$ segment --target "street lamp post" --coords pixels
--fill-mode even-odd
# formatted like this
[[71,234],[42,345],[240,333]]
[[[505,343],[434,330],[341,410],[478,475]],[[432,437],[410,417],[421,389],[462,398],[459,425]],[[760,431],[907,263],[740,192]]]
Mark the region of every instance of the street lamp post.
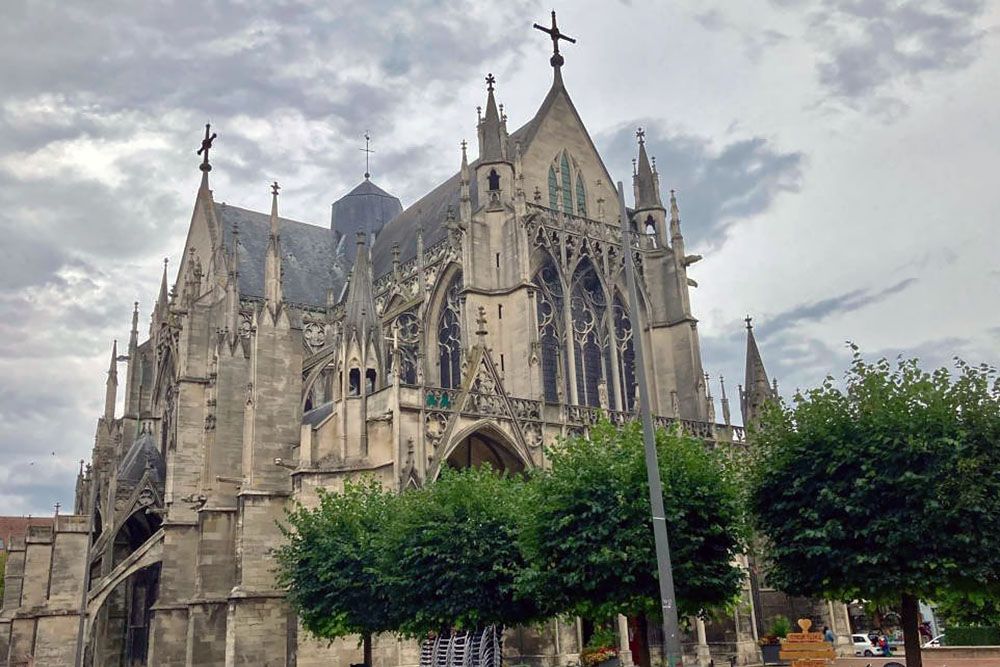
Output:
[[674,585],[658,461],[646,374],[640,322],[640,306],[635,276],[634,259],[624,195],[623,183],[619,181],[617,186],[625,268],[633,330],[636,334],[634,349],[639,399],[639,411],[643,428],[645,459],[650,497],[663,627],[663,651],[668,667],[679,667],[682,658],[678,626],[678,619]]

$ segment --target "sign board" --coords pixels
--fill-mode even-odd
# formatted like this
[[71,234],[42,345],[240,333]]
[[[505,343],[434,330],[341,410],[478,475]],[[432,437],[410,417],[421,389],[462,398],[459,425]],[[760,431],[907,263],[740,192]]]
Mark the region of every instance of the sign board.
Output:
[[791,661],[793,667],[826,667],[828,661],[835,658],[836,654],[832,645],[824,640],[822,632],[809,632],[812,622],[808,619],[799,619],[797,622],[802,632],[790,633],[783,639],[779,656],[783,660]]

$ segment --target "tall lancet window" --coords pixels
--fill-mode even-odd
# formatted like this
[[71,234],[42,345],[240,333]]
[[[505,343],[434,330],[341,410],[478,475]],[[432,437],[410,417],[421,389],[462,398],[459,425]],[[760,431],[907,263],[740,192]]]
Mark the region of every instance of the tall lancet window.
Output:
[[451,280],[445,292],[438,323],[438,343],[440,374],[440,385],[445,388],[456,388],[460,386],[461,380],[461,315],[460,294],[462,287],[462,275],[459,271]]
[[536,310],[540,339],[542,376],[545,401],[558,402],[562,400],[565,374],[563,361],[564,357],[564,293],[559,273],[551,258],[547,257],[545,262],[536,274],[533,281],[537,289],[536,296]]
[[572,176],[570,170],[570,165],[568,155],[564,150],[561,158],[560,167],[562,184],[563,204],[563,211],[569,214],[573,214],[572,187]]
[[558,209],[558,180],[554,166],[550,166],[548,180],[549,204],[549,208],[554,209]]
[[[394,373],[398,373],[401,384],[417,384],[418,352],[420,340],[420,326],[418,318],[413,311],[406,311],[398,316],[393,323],[389,333],[390,343],[387,347],[387,356],[389,362],[386,367],[391,367]],[[398,345],[399,355],[399,368],[392,367],[394,361],[394,349]]]
[[603,288],[589,259],[584,259],[578,266],[573,278],[570,303],[575,347],[575,369],[578,404],[601,406],[600,386],[603,382],[606,391],[611,391],[605,380],[610,377],[607,332],[607,304]]
[[582,175],[578,173],[576,183],[576,198],[577,214],[583,217],[587,216],[586,196],[585,187]]
[[613,304],[612,313],[614,321],[615,345],[615,351],[618,356],[618,382],[624,402],[624,410],[631,411],[636,410],[636,379],[634,338],[632,322],[628,312],[623,303],[620,293],[616,293]]

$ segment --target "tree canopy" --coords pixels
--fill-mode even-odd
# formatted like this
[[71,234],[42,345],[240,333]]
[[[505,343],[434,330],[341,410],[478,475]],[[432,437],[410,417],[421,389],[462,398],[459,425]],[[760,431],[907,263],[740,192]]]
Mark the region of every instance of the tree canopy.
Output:
[[524,483],[520,478],[504,476],[485,466],[460,470],[445,468],[438,479],[421,488],[410,490],[398,496],[390,520],[380,537],[379,566],[400,619],[396,629],[404,635],[417,636],[454,629],[471,629],[491,625],[515,625],[529,622],[537,617],[537,607],[516,586],[517,575],[526,566],[517,538]]
[[[529,512],[525,513],[522,541],[529,566],[521,581],[549,614],[575,613],[589,618],[611,618],[615,613],[636,614],[659,611],[656,561],[641,429],[636,421],[619,427],[603,421],[590,429],[589,437],[572,437],[548,451],[550,469],[537,471],[527,489]],[[659,429],[656,436],[679,613],[692,615],[732,600],[738,592],[742,574],[733,561],[744,545],[738,485],[723,453],[707,449],[703,442]]]
[[901,600],[908,664],[920,664],[916,632],[917,599],[933,598],[941,591],[1000,586],[1000,384],[993,369],[958,363],[955,374],[944,368],[930,373],[921,370],[915,360],[865,362],[857,350],[842,389],[829,377],[820,387],[797,395],[790,406],[771,404],[751,438],[754,460],[749,477],[750,503],[758,529],[768,538],[768,582],[789,593],[838,599]]
[[397,624],[395,612],[381,573],[376,566],[376,556],[379,552],[378,540],[385,528],[395,494],[385,490],[375,479],[347,481],[341,494],[319,490],[319,505],[315,508],[299,507],[287,515],[288,526],[283,528],[287,542],[277,551],[278,581],[288,589],[288,598],[306,629],[317,636],[330,639],[357,634],[367,638],[376,633],[394,630]]

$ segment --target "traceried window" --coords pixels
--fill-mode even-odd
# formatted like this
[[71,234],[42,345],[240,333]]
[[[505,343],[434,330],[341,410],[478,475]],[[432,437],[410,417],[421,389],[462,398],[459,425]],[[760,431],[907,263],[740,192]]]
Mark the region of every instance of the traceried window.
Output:
[[578,174],[576,182],[576,198],[577,214],[583,217],[587,217],[586,194],[582,174]]
[[[610,300],[593,264],[586,258],[579,263],[566,291],[561,272],[551,257],[547,256],[532,280],[536,290],[536,308],[541,360],[542,380],[545,400],[551,402],[570,402],[583,405],[598,406],[606,405],[609,409],[631,411],[636,409],[636,377],[632,319],[619,291]],[[564,326],[567,322],[572,325],[568,337]]]
[[558,182],[554,165],[549,170],[548,184],[549,200],[549,208],[554,209],[558,209]]
[[564,394],[562,390],[565,375],[563,370],[564,312],[564,301],[563,290],[558,271],[549,257],[536,274],[533,282],[537,288],[536,297],[536,310],[540,339],[542,376],[545,401],[559,402]]
[[440,385],[445,388],[459,388],[461,381],[461,313],[460,294],[462,287],[462,274],[459,272],[453,277],[446,290],[438,321],[438,343],[440,374]]
[[563,204],[563,212],[570,214],[574,212],[573,208],[572,195],[573,190],[572,185],[572,178],[569,161],[568,154],[564,151],[561,158],[560,167],[562,182]]
[[[387,368],[392,368],[393,373],[398,373],[400,382],[404,384],[417,384],[418,352],[420,341],[420,327],[419,320],[413,311],[406,311],[395,318],[389,331],[390,343],[387,347]],[[393,366],[395,362],[394,349],[398,345],[400,369]]]
[[578,404],[600,406],[600,385],[604,383],[606,392],[610,390],[610,384],[604,380],[610,379],[606,319],[607,305],[602,286],[592,265],[589,260],[583,260],[578,267],[573,279],[570,304],[574,335],[577,400]]
[[632,323],[627,310],[624,306],[620,294],[616,293],[614,298],[612,315],[614,321],[615,345],[618,361],[619,385],[624,398],[625,410],[632,411],[636,409],[635,351],[633,345],[633,334]]

